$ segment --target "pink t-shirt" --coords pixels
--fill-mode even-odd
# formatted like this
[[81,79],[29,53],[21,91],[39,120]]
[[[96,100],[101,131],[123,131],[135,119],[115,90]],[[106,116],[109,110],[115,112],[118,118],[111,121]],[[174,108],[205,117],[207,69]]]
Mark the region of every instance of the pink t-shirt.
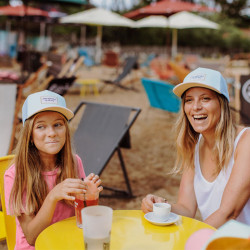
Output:
[[[75,215],[75,211],[74,206],[70,206],[61,201],[59,201],[56,206],[54,214],[51,223],[52,224],[56,222]],[[7,169],[4,176],[4,179],[5,202],[6,206],[7,214],[10,214],[9,205],[9,199],[15,176],[15,166],[14,164]],[[33,246],[29,245],[25,237],[19,222],[17,218],[16,219],[16,241],[15,250],[33,250],[36,248]],[[48,186],[49,192],[56,184],[57,173],[58,169],[57,169],[52,171],[42,173]],[[84,171],[82,162],[79,156],[76,155],[79,174],[79,178],[86,178],[85,173]]]

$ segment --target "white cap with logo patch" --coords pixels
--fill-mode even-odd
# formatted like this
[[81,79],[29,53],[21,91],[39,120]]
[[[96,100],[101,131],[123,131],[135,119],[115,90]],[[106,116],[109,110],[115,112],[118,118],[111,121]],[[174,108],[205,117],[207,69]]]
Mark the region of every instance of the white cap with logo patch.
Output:
[[60,113],[65,116],[67,120],[70,120],[74,115],[74,113],[66,107],[66,103],[64,97],[54,92],[46,90],[43,91],[34,93],[28,96],[23,105],[22,110],[22,116],[23,126],[25,122],[25,121],[32,116],[37,113],[44,111],[55,111]]
[[226,81],[220,72],[218,71],[206,68],[197,68],[186,76],[183,82],[174,87],[173,91],[175,95],[179,96],[177,97],[182,97],[183,93],[188,89],[194,87],[202,87],[210,89],[220,94],[224,95],[227,99],[229,102],[229,95]]

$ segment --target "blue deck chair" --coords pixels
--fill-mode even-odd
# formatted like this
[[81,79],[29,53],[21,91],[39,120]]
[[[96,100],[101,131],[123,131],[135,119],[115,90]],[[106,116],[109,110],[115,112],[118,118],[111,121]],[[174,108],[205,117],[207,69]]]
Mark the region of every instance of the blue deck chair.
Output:
[[181,102],[179,98],[173,93],[173,90],[174,86],[166,82],[153,79],[143,78],[142,77],[141,81],[144,88],[146,92],[148,99],[150,103],[150,106],[171,112],[177,113],[179,111]]
[[79,57],[84,56],[84,65],[88,67],[91,67],[95,65],[94,59],[92,57],[89,52],[87,48],[79,48],[78,51],[78,55],[81,56]]
[[144,62],[140,64],[140,67],[149,67],[150,66],[150,62],[154,59],[156,55],[154,53],[150,53],[152,54],[149,54]]

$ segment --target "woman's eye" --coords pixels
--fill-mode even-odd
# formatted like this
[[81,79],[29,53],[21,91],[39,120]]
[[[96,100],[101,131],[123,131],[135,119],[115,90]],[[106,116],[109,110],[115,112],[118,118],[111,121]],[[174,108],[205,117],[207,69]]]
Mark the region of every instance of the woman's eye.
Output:
[[37,125],[37,129],[43,129],[45,127],[43,125],[39,125],[38,127]]
[[185,103],[190,102],[191,102],[191,99],[185,99]]
[[210,100],[210,97],[203,97],[203,100],[207,101]]
[[57,123],[53,126],[57,127],[61,127],[62,125],[62,123]]

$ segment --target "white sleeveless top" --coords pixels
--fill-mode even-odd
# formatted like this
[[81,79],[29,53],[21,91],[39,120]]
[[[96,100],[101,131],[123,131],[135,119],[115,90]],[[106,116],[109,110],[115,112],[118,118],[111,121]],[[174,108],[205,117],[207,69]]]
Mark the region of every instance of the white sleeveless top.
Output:
[[[199,144],[202,136],[201,134],[195,148],[195,157],[194,162],[195,166],[194,187],[198,208],[201,213],[203,221],[204,220],[219,208],[224,190],[227,183],[231,174],[234,163],[234,153],[240,138],[246,129],[250,128],[244,128],[238,135],[235,140],[234,145],[234,151],[227,168],[220,171],[219,175],[217,177],[213,182],[209,182],[203,177],[200,166],[199,155]],[[250,225],[250,198],[236,220],[246,224]]]

